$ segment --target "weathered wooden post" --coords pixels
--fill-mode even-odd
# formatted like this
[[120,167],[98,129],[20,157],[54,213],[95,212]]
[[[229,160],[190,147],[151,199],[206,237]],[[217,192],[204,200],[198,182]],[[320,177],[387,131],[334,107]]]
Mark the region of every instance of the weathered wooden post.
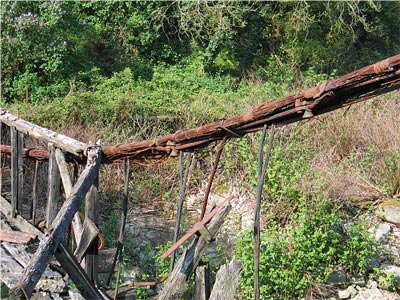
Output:
[[209,300],[213,300],[234,299],[236,292],[236,290],[239,283],[240,276],[243,266],[243,262],[238,260],[233,260],[228,264],[222,265],[216,275],[216,280],[211,293]]
[[24,173],[23,151],[23,134],[17,130],[18,155],[17,153],[18,160],[17,158],[18,166],[18,201],[17,199],[18,206],[17,204],[19,214],[23,215],[22,214],[23,194]]
[[[85,198],[85,220],[87,219],[93,223],[97,228],[98,224],[98,173]],[[89,277],[92,282],[96,283],[98,280],[98,237],[96,236],[91,244],[88,248],[86,252],[85,259],[85,270]],[[87,149],[88,164],[90,164],[90,157],[96,153],[96,148],[91,147]]]
[[46,223],[48,228],[57,214],[58,206],[57,208],[59,198],[60,182],[60,174],[57,166],[55,154],[55,148],[53,143],[49,143],[48,146],[49,153],[48,172],[48,195],[46,211]]
[[208,300],[210,296],[210,272],[208,264],[202,264],[197,267],[195,273],[195,285],[193,299],[196,300]]
[[11,125],[10,129],[11,141],[11,196],[12,212],[11,216],[14,218],[19,208],[20,196],[18,193],[20,191],[19,186],[19,157],[20,159],[19,152],[19,134],[15,127]]

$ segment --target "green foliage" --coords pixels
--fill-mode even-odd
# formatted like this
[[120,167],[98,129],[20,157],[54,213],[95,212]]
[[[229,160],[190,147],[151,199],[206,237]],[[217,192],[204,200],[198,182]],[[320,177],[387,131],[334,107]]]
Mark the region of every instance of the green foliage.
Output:
[[392,272],[386,273],[378,269],[374,269],[373,277],[376,281],[377,280],[379,286],[390,291],[396,291],[396,284],[395,286],[396,281],[395,274]]
[[[366,263],[375,250],[372,240],[362,234],[364,228],[360,225],[353,225],[346,228],[347,235],[343,235],[342,231],[343,223],[338,212],[334,210],[328,201],[316,201],[312,202],[301,199],[299,205],[298,211],[291,215],[288,225],[283,227],[273,222],[269,224],[267,229],[261,233],[262,239],[260,253],[260,290],[262,299],[302,299],[314,284],[323,284],[327,279],[331,271],[337,266],[342,266],[353,274],[364,274],[367,270]],[[239,299],[251,299],[253,291],[253,241],[251,232],[244,232],[237,238],[234,258],[245,261],[239,291]]]
[[47,1],[3,1],[1,8],[2,97],[7,102],[17,102],[25,97],[25,88],[29,88],[30,102],[47,102],[56,97],[68,95],[71,83],[79,82],[89,89],[93,86],[92,70],[96,68],[102,76],[108,77],[130,67],[134,79],[149,80],[157,73],[156,68],[164,64],[173,65],[186,59],[198,61],[201,70],[211,74],[229,74],[239,81],[248,78],[271,82],[295,82],[294,78],[300,78],[301,72],[313,68],[317,74],[331,74],[336,69],[341,74],[399,52],[399,28],[391,24],[399,24],[399,2],[357,2],[351,1],[329,2],[255,2],[209,1],[196,2],[116,1],[97,2]]
[[5,298],[7,297],[9,292],[9,287],[8,289],[7,285],[2,282],[0,284],[0,296],[1,298]]

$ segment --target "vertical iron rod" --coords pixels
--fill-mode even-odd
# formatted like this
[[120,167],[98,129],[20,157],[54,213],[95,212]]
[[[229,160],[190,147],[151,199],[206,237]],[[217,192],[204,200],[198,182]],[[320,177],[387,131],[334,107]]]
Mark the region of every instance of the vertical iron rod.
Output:
[[[183,205],[185,197],[185,193],[191,161],[192,154],[189,151],[186,158],[186,167],[184,172],[183,167],[184,152],[180,150],[179,157],[179,169],[180,181],[179,201],[177,209],[176,223],[174,235],[173,244],[174,244],[178,241],[180,230],[180,226],[183,208]],[[176,256],[175,252],[171,255],[170,262],[170,274],[174,267],[175,260]]]
[[203,202],[201,214],[200,218],[200,222],[204,217],[205,213],[211,188],[219,162],[222,152],[223,149],[229,137],[225,136],[224,136],[220,143],[216,156],[212,171],[211,171],[207,185]]
[[264,125],[263,133],[262,134],[258,156],[258,174],[257,193],[254,222],[254,299],[259,300],[260,298],[259,276],[260,240],[260,221],[261,199],[264,180],[268,164],[275,132],[275,127],[276,126],[272,125],[271,130],[268,150],[265,159],[263,163],[265,138],[266,138],[267,125]]
[[118,260],[116,284],[115,292],[114,296],[114,300],[117,299],[121,269],[123,239],[124,235],[127,216],[128,199],[129,199],[128,193],[129,181],[129,174],[130,170],[129,165],[129,159],[124,159],[123,169],[124,183],[123,200],[121,220],[121,224],[118,241],[118,247],[117,252]]

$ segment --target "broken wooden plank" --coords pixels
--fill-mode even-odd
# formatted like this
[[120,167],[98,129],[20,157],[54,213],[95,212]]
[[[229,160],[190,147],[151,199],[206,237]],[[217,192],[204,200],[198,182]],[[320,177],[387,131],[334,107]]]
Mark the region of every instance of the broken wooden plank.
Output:
[[61,242],[55,254],[56,254],[57,259],[60,263],[65,271],[67,272],[71,279],[76,285],[78,289],[85,298],[86,299],[104,299],[106,298],[93,284],[88,276],[80,265],[75,258],[64,245],[62,242]]
[[99,233],[99,229],[98,228],[90,219],[86,218],[83,225],[82,235],[79,243],[74,253],[75,256],[78,262],[81,262],[88,249],[97,237]]
[[101,157],[101,146],[96,146],[96,148],[87,167],[82,172],[70,195],[64,203],[50,227],[50,234],[45,236],[42,240],[37,251],[22,275],[18,284],[10,290],[10,299],[25,299],[25,294],[29,297],[34,289],[44,270],[46,268],[55,252],[70,224],[81,200],[83,199],[98,175]]
[[51,142],[57,147],[62,149],[79,157],[82,156],[86,146],[85,144],[81,142],[61,134],[52,131],[43,127],[34,124],[19,118],[5,110],[0,108],[0,121],[10,126],[14,126],[17,130],[25,134],[33,137],[47,143]]
[[[202,237],[196,237],[189,246],[183,253],[173,271],[169,276],[159,296],[159,300],[180,299],[186,288],[187,280],[199,263],[200,260],[209,245],[209,241],[207,241]],[[225,219],[231,209],[230,201],[224,201],[223,206],[218,211],[207,226],[210,235],[214,238]]]
[[[81,267],[80,267],[69,251],[61,242],[55,254],[62,267],[67,273],[75,284],[82,295],[87,299],[104,299],[104,298],[92,283],[87,278],[87,276]],[[15,219],[11,220],[11,225],[17,228],[34,234],[43,239],[44,235],[42,232],[20,216],[18,214]],[[29,265],[30,261],[23,256],[16,254],[13,249],[4,244],[1,245],[6,248],[9,253],[13,253],[14,257],[18,257],[18,263],[25,268]],[[11,207],[7,200],[2,197],[1,198],[0,206],[2,211],[5,215],[10,215]],[[8,286],[11,286],[18,282],[17,278],[14,278]],[[47,271],[42,275],[44,276],[50,271]],[[50,273],[47,277],[54,277]],[[21,274],[23,270],[22,270],[17,273]],[[3,266],[3,260],[2,262],[2,268]]]
[[34,234],[21,232],[8,230],[0,229],[0,240],[3,241],[13,243],[22,244],[26,244],[36,239],[37,239],[38,236]]
[[18,214],[15,218],[11,218],[12,212],[12,207],[11,205],[4,197],[0,196],[0,208],[3,213],[7,216],[8,221],[9,221],[11,226],[14,227],[18,228],[20,231],[29,233],[40,236],[43,234],[40,230],[33,226],[27,221],[22,217]]
[[209,222],[218,212],[227,203],[235,197],[233,196],[229,196],[218,206],[211,212],[203,218],[203,220],[198,223],[193,227],[180,239],[163,254],[160,257],[164,259],[173,253],[176,249],[197,232],[202,229],[202,227]]
[[111,248],[109,249],[99,250],[98,265],[98,272],[101,273],[109,273],[111,268],[112,268],[113,261],[117,251],[117,248]]
[[217,300],[230,299],[234,299],[239,282],[240,276],[243,266],[243,262],[238,260],[233,260],[228,264],[222,265],[217,273],[216,280],[211,293],[209,300]]

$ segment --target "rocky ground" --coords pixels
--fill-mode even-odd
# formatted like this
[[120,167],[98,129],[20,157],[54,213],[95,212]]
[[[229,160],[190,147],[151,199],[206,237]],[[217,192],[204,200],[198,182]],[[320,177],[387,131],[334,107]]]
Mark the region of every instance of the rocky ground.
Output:
[[[327,300],[353,299],[358,300],[400,300],[399,292],[400,288],[400,202],[396,200],[383,201],[376,211],[376,214],[369,213],[364,216],[372,225],[369,230],[374,235],[377,242],[381,244],[381,249],[387,249],[371,261],[371,267],[381,270],[382,277],[374,280],[365,277],[353,278],[340,269],[335,271],[332,275],[331,282],[334,286],[339,286]],[[125,283],[141,280],[141,274],[148,272],[133,264],[135,262],[149,260],[155,255],[154,246],[172,240],[174,223],[172,219],[167,221],[161,217],[138,210],[130,219],[126,227],[126,242],[129,246],[130,253],[136,253],[128,258],[132,260],[125,264],[123,276]],[[254,198],[249,194],[247,197],[238,197],[232,202],[233,208],[214,246],[223,244],[228,252],[233,243],[233,237],[237,228],[247,229],[252,227]],[[39,285],[39,291],[35,293],[32,299],[83,299],[77,291],[70,287],[74,285],[64,276],[53,270],[49,269]],[[13,278],[6,274],[7,270],[15,270],[18,266],[21,271],[12,274],[18,274],[22,271],[24,260],[17,262],[16,267],[8,266],[5,258],[13,254],[13,251],[32,253],[32,250],[17,248],[29,246],[17,246],[2,242],[1,248],[2,264],[2,285],[11,286]],[[193,223],[196,218],[197,214],[195,207],[200,207],[203,194],[199,194],[187,198],[187,214],[192,215]],[[226,195],[212,194],[209,201],[210,205],[221,203]],[[213,247],[209,247],[208,256],[218,259],[220,253]],[[387,285],[390,276],[398,291],[388,290]],[[149,291],[149,298],[156,292],[156,288]],[[231,190],[226,194],[238,194],[237,191]],[[2,227],[7,226],[7,222],[2,222]],[[185,224],[186,230],[191,224]]]

